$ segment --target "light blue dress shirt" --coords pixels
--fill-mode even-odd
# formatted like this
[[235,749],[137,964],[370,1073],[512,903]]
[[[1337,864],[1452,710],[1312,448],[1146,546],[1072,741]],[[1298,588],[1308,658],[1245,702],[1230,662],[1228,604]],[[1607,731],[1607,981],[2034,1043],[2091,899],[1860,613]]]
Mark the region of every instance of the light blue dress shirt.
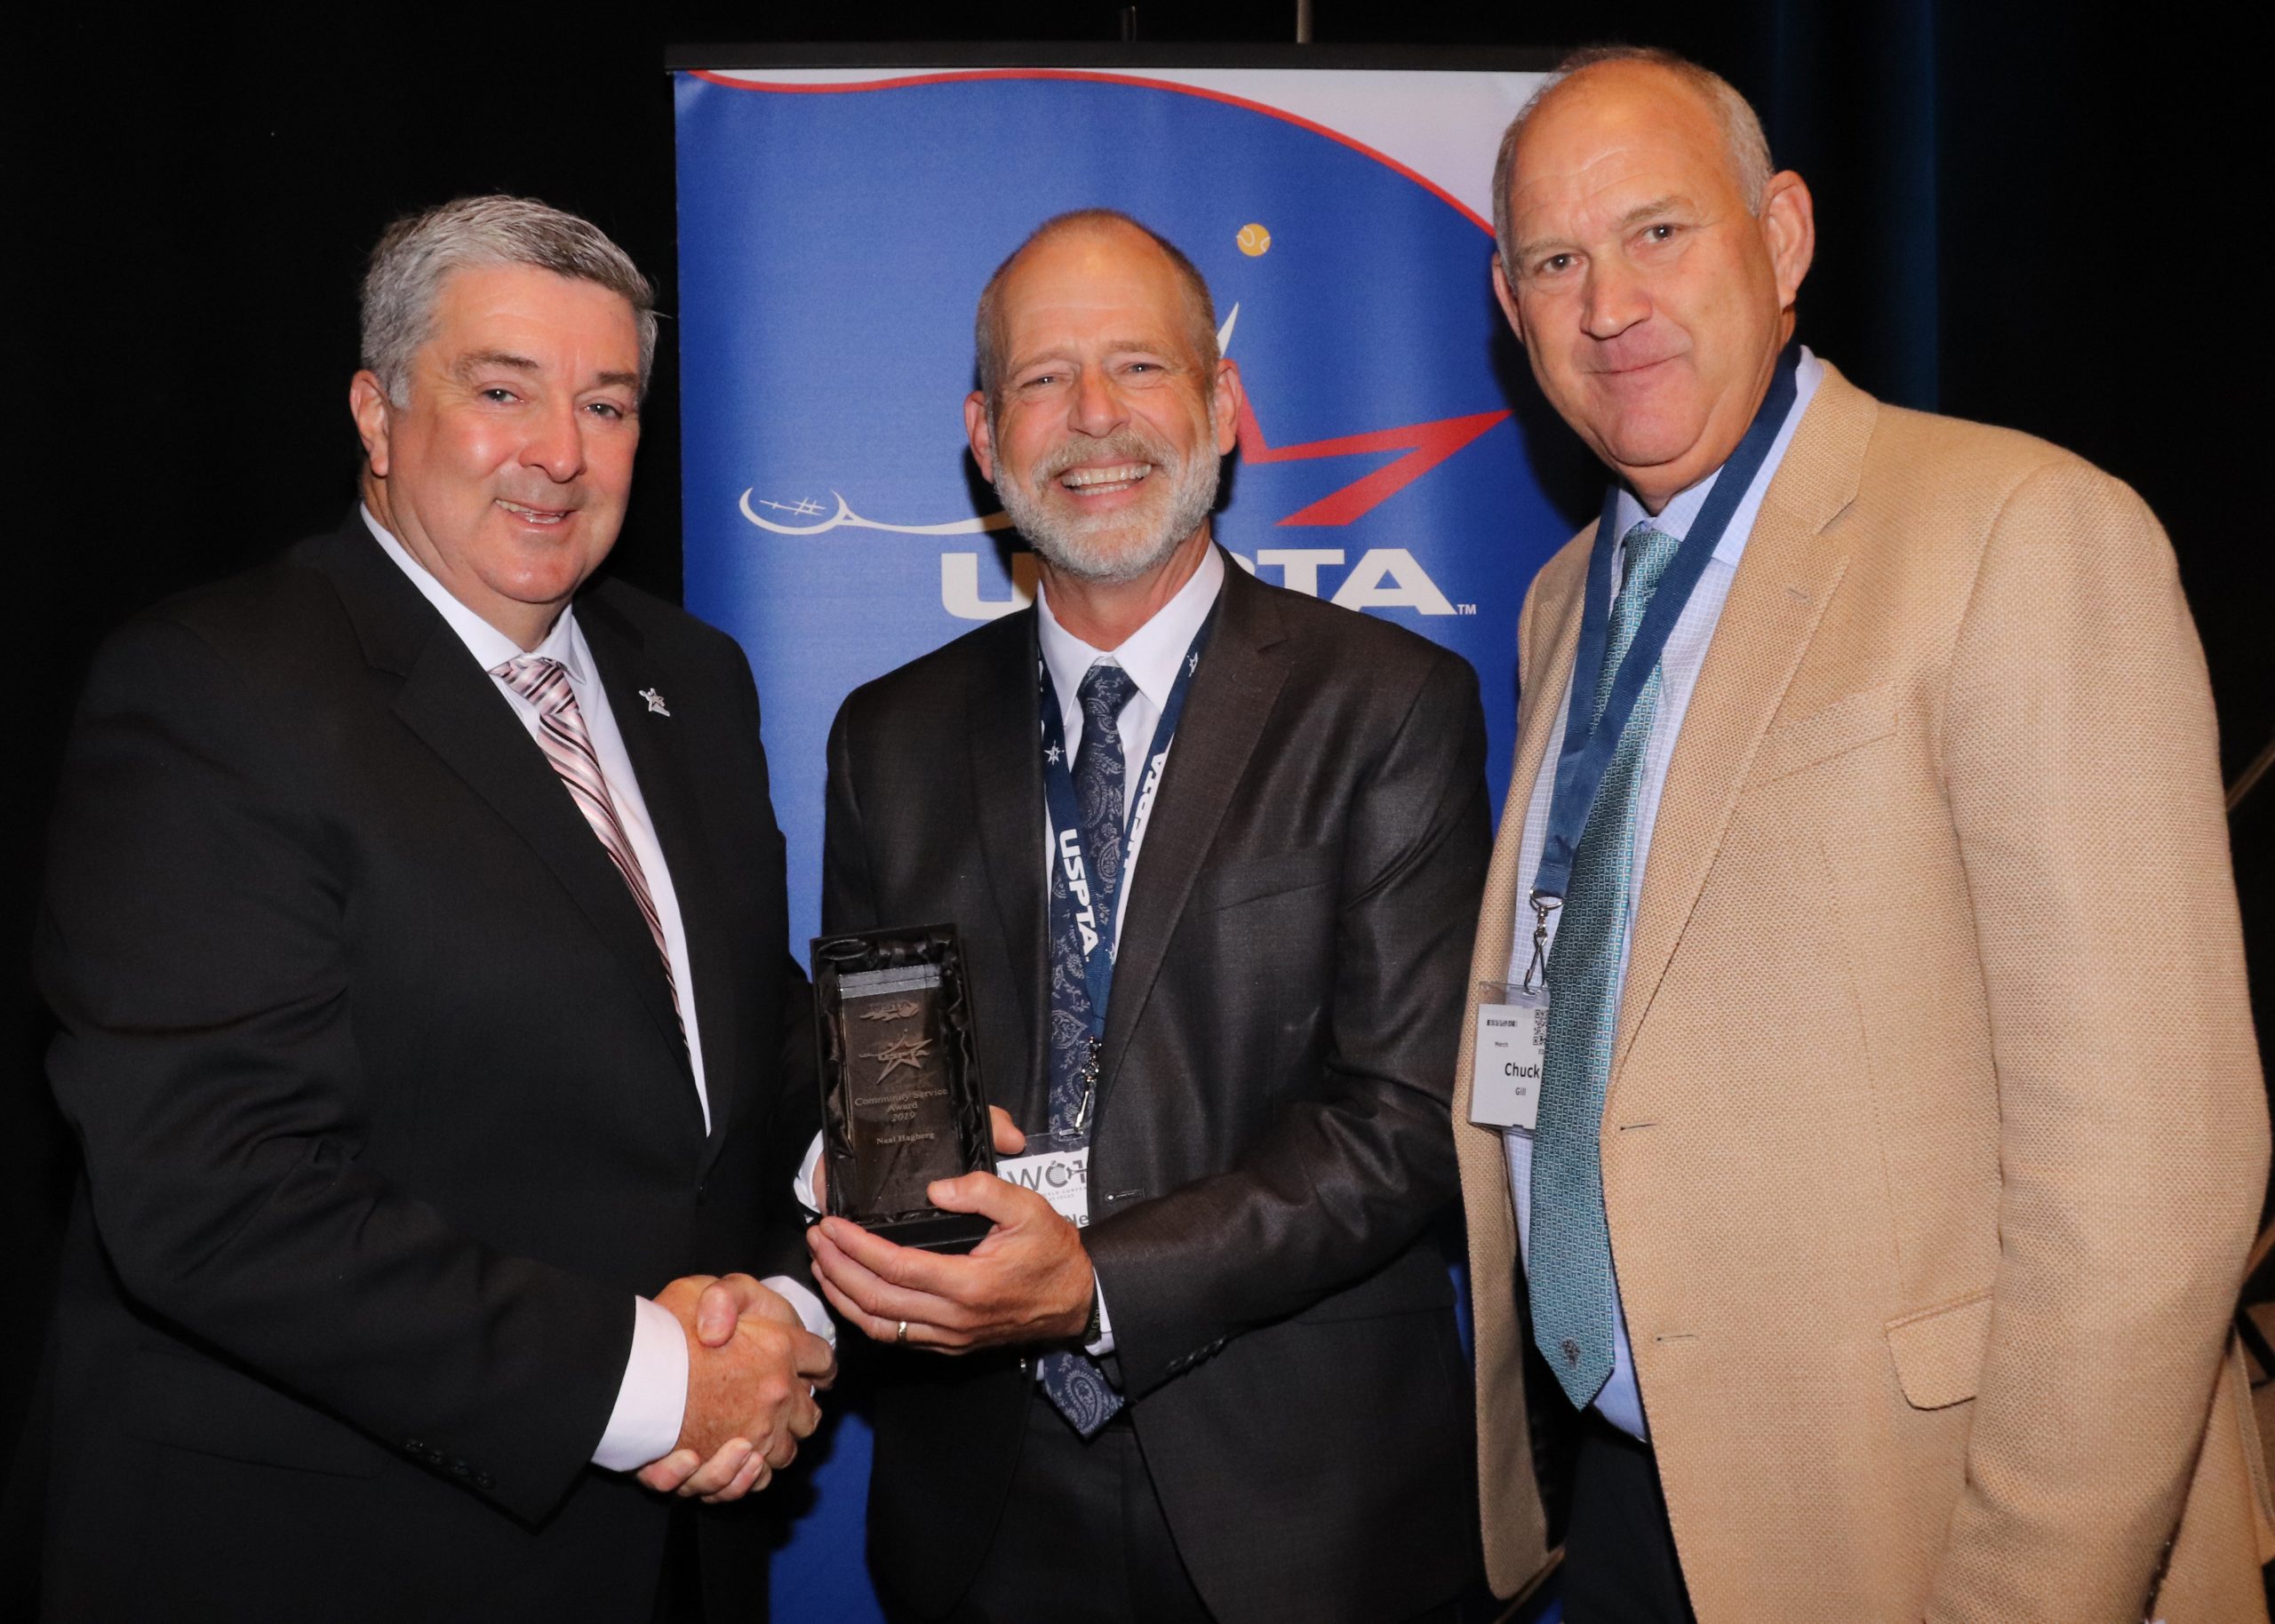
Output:
[[[1796,397],[1775,441],[1672,631],[1661,659],[1662,683],[1641,768],[1627,932],[1620,942],[1620,973],[1624,981],[1633,922],[1649,877],[1648,856],[1657,808],[1683,720],[1750,533],[1772,481],[1824,373],[1823,364],[1804,346],[1796,376]],[[1554,775],[1564,731],[1567,695],[1558,695],[1545,751],[1525,810],[1518,869],[1520,927],[1513,932],[1508,981],[1522,981],[1534,951],[1529,912],[1521,904],[1539,865]],[[1615,1292],[1614,1370],[1594,1406],[1610,1424],[1640,1439],[1648,1437],[1624,1312]],[[1621,537],[1648,517],[1657,529],[1678,538],[1685,537],[1720,477],[1719,470],[1673,497],[1656,519],[1623,487],[1616,497],[1616,528]],[[1521,1250],[1529,1257],[1532,1134],[1524,1129],[1504,1132]],[[1551,915],[1550,941],[1553,940],[1557,916]]]

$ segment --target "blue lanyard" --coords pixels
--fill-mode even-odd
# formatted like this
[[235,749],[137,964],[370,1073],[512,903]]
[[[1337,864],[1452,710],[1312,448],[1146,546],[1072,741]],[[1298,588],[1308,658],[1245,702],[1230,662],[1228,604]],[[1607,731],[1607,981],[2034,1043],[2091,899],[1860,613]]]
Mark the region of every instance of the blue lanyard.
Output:
[[1098,869],[1082,831],[1058,698],[1047,666],[1037,655],[1045,791],[1053,829],[1054,861],[1064,868],[1083,945],[1092,1036],[1102,1042],[1116,944],[1119,895],[1129,872],[1132,838],[1159,790],[1166,756],[1217,614],[1214,603],[1187,649],[1142,759],[1143,776],[1125,815],[1122,844],[1124,859],[1109,887],[1093,880]]
[[1648,611],[1614,678],[1601,715],[1591,718],[1592,707],[1608,649],[1613,565],[1621,539],[1616,528],[1616,484],[1607,492],[1589,563],[1581,632],[1571,677],[1567,716],[1539,864],[1529,897],[1541,928],[1536,932],[1536,959],[1545,938],[1546,915],[1563,900],[1580,839],[1625,726],[1684,608],[1737,508],[1756,478],[1796,398],[1800,346],[1794,340],[1779,357],[1769,388],[1744,436],[1720,470],[1711,492],[1653,593]]

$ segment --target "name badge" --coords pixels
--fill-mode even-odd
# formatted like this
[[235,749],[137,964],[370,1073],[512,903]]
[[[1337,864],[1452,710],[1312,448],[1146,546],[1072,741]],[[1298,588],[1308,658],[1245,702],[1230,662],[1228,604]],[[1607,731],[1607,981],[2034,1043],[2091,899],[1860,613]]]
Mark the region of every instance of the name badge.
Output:
[[1481,986],[1473,1050],[1472,1122],[1480,1126],[1532,1133],[1537,1126],[1545,1068],[1548,1004],[1545,986],[1528,994],[1514,984],[1489,983]]
[[1027,1136],[1027,1152],[1018,1157],[997,1160],[996,1174],[1006,1182],[1042,1195],[1055,1211],[1080,1229],[1089,1224],[1088,1168],[1090,1148],[1086,1135],[1035,1134]]

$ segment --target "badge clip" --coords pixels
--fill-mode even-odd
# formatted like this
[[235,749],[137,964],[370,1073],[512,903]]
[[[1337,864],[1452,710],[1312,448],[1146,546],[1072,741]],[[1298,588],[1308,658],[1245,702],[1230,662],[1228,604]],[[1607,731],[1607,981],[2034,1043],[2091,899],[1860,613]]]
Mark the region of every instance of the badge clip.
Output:
[[1545,978],[1549,919],[1561,907],[1562,900],[1535,890],[1529,894],[1529,901],[1537,919],[1532,941],[1532,954],[1521,985],[1522,991],[1528,994],[1537,992]]

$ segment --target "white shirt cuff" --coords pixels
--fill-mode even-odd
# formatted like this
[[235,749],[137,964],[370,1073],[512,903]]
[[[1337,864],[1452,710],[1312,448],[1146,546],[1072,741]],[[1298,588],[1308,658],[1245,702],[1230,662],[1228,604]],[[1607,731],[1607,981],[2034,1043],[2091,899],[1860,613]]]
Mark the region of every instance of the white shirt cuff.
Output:
[[1105,1357],[1114,1351],[1114,1318],[1106,1309],[1106,1281],[1092,1274],[1090,1278],[1090,1289],[1098,1294],[1098,1341],[1083,1345],[1083,1350],[1092,1357]]
[[676,1315],[651,1301],[637,1297],[631,1352],[610,1421],[593,1458],[594,1464],[610,1470],[632,1471],[670,1453],[677,1444],[685,1408],[690,1368],[685,1333]]
[[802,1207],[809,1213],[818,1216],[820,1208],[816,1198],[813,1180],[821,1158],[823,1143],[821,1134],[818,1133],[808,1148],[794,1180],[794,1194]]
[[786,1275],[765,1278],[762,1284],[773,1290],[794,1308],[806,1329],[834,1349],[837,1344],[837,1329],[825,1305],[814,1292],[802,1282]]

